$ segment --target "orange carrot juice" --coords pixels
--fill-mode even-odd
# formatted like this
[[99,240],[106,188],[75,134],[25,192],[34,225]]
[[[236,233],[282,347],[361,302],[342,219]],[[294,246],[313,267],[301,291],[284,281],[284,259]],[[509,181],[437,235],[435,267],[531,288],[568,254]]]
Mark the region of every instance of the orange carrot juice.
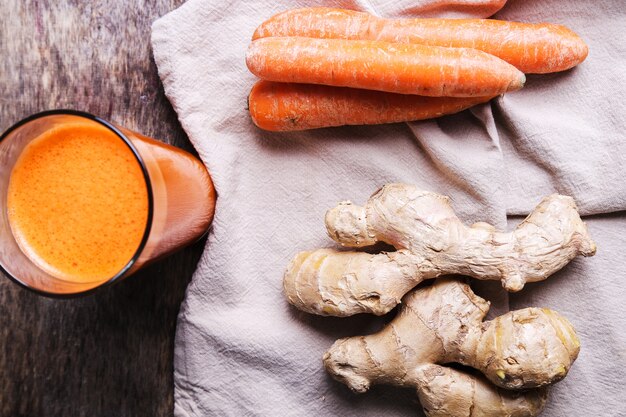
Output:
[[29,288],[48,295],[70,295],[83,293],[132,273],[144,265],[162,257],[196,240],[206,232],[213,217],[216,195],[210,176],[202,163],[187,152],[83,113],[68,111],[52,111],[35,115],[7,131],[0,142],[0,193],[0,204],[6,207],[5,216],[0,214],[0,268],[16,281]]
[[116,135],[101,125],[73,122],[56,127],[42,134],[26,146],[16,163],[10,177],[7,200],[7,212],[12,232],[20,248],[39,267],[53,276],[64,280],[91,282],[112,277],[126,265],[137,251],[145,231],[148,214],[147,184],[140,166],[130,148]]

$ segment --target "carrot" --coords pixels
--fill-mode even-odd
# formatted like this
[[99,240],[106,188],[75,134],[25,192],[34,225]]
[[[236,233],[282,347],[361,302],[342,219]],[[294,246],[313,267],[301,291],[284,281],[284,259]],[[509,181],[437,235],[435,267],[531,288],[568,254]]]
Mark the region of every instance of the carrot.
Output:
[[427,97],[348,88],[305,84],[278,83],[260,80],[253,86],[248,101],[250,114],[254,123],[262,129],[272,131],[295,131],[335,126],[376,124],[423,120],[458,112],[476,104],[489,101],[492,97],[451,98],[447,97]]
[[580,37],[565,26],[546,23],[535,24],[484,19],[387,19],[356,11],[330,8],[305,8],[287,11],[276,15],[259,26],[253,35],[253,39],[275,36],[298,36],[318,38],[329,38],[371,40],[406,43],[413,43],[436,46],[474,48],[499,57],[526,73],[548,73],[566,70],[579,64],[587,57],[588,47]]
[[271,37],[252,41],[245,60],[251,72],[261,78],[272,81],[319,84],[376,90],[406,94],[415,94],[427,96],[447,96],[456,97],[493,96],[521,88],[525,81],[525,76],[514,67],[496,57],[477,50],[466,48],[451,48],[372,41],[332,39],[318,39],[298,37]]

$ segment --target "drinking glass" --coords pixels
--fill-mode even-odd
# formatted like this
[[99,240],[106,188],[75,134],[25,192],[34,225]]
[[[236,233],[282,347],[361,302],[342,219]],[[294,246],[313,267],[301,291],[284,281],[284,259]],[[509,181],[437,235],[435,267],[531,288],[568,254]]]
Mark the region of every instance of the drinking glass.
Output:
[[[73,110],[53,110],[33,115],[17,123],[0,136],[0,207],[2,212],[0,216],[0,267],[5,274],[17,283],[40,294],[56,297],[67,297],[87,294],[97,289],[121,280],[147,264],[163,257],[201,238],[206,232],[213,218],[216,195],[210,176],[203,164],[191,154],[111,123],[87,113]],[[148,198],[148,215],[142,239],[130,261],[113,276],[88,282],[79,282],[58,278],[41,269],[21,250],[11,230],[7,212],[7,193],[12,170],[21,153],[30,142],[49,130],[64,124],[78,122],[103,126],[118,137],[131,151],[143,174]]]

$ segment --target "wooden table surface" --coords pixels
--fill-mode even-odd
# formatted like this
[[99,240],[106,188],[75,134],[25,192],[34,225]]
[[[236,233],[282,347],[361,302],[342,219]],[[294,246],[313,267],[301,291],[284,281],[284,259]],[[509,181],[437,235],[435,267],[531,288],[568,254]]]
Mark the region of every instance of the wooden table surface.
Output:
[[[173,409],[173,346],[176,318],[187,285],[204,246],[204,240],[95,295],[73,300],[53,300],[34,295],[0,276],[0,416],[169,416]],[[142,133],[188,150],[192,148],[164,94],[152,56],[150,44],[150,26],[153,20],[182,4],[184,0],[1,0],[0,5],[0,131],[26,116],[45,109],[70,108],[84,110]]]

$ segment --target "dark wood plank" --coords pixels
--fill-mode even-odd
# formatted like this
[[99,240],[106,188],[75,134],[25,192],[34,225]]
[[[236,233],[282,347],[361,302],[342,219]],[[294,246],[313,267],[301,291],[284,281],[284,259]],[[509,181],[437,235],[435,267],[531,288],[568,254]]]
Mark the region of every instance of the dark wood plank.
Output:
[[[176,316],[188,282],[204,245],[202,241],[116,285],[92,296],[71,300],[51,300],[29,293],[4,278],[0,277],[0,416],[152,416],[171,415],[173,406],[172,356]],[[149,40],[151,21],[182,4],[183,0],[86,1],[82,0],[3,0],[0,5],[0,131],[33,112],[54,108],[73,108],[87,111],[145,134],[191,150],[190,145],[163,93],[151,55]]]

